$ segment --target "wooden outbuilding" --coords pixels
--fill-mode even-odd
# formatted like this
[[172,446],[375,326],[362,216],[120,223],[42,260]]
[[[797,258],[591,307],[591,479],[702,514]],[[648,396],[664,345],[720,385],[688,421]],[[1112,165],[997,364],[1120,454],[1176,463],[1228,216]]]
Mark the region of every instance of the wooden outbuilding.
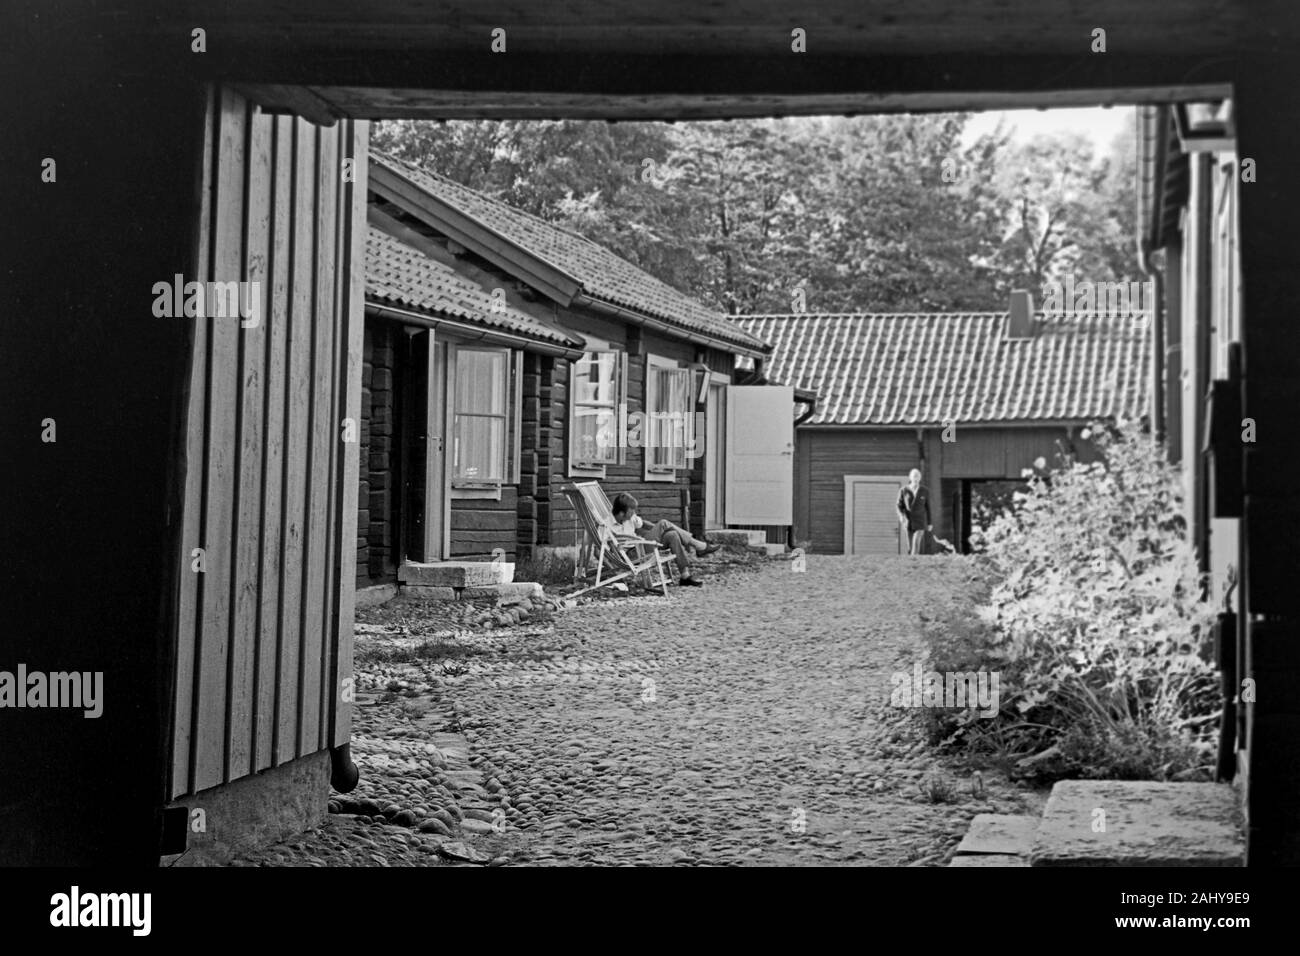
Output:
[[814,413],[796,429],[794,539],[821,553],[907,553],[894,504],[911,468],[920,469],[929,492],[935,534],[965,551],[971,534],[973,498],[988,483],[1023,482],[1025,471],[1057,462],[1062,453],[1087,462],[1095,456],[1085,430],[1090,422],[1139,418],[1147,411],[1150,356],[1150,316],[1112,316],[1094,313],[1034,314],[1028,293],[1016,293],[1008,313],[866,314],[795,314],[740,317],[738,323],[774,345],[769,368],[773,378],[816,393]]

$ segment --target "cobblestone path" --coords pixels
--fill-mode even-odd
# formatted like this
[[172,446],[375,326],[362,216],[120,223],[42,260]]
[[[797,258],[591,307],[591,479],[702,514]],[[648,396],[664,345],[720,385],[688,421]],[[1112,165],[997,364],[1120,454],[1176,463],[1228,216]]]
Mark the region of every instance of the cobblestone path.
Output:
[[[970,594],[972,567],[963,558],[855,558],[809,555],[805,574],[781,560],[711,578],[703,588],[598,603],[557,613],[552,623],[449,638],[462,649],[457,655],[366,663],[357,667],[362,688],[391,699],[358,707],[354,748],[364,782],[322,829],[295,843],[249,856],[242,863],[444,863],[446,842],[496,864],[942,865],[976,812],[1033,812],[1038,798],[986,772],[981,781],[945,766],[922,746],[907,713],[888,707],[891,674],[911,671],[918,654],[918,615]],[[367,640],[385,641],[383,633],[357,638],[361,660]],[[411,810],[406,828],[391,823],[399,810]]]

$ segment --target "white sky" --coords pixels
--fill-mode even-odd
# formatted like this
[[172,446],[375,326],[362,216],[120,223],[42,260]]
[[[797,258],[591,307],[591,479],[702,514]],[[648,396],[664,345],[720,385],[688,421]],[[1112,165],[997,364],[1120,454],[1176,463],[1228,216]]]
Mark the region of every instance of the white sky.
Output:
[[1043,133],[1078,131],[1090,137],[1101,154],[1107,151],[1115,137],[1124,126],[1135,124],[1135,109],[1129,105],[1107,108],[1079,108],[1039,110],[990,111],[976,114],[967,125],[963,137],[963,145],[968,145],[981,135],[994,130],[999,118],[1003,118],[1012,130],[1012,142],[1021,142]]

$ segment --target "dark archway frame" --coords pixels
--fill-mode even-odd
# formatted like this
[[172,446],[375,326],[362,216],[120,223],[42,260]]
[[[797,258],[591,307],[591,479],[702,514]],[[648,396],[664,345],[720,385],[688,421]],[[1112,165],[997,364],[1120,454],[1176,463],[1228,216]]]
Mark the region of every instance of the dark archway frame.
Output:
[[[1277,30],[1256,10],[1221,31],[1211,24],[1144,34],[1141,53],[1066,53],[1085,25],[1054,22],[1051,5],[1025,4],[1016,31],[1040,32],[1045,43],[1002,50],[985,34],[942,33],[942,51],[924,54],[927,26],[918,20],[896,26],[903,55],[887,55],[888,42],[801,58],[751,42],[743,55],[700,44],[698,33],[659,34],[659,52],[620,50],[616,33],[599,51],[529,52],[525,29],[506,58],[468,51],[471,42],[426,32],[407,42],[396,19],[380,34],[320,28],[300,33],[289,16],[241,32],[213,24],[204,56],[188,50],[189,24],[123,16],[19,27],[8,87],[24,91],[3,172],[15,188],[10,229],[16,237],[6,378],[15,385],[8,447],[21,450],[17,492],[11,499],[14,661],[103,670],[118,702],[93,729],[16,714],[5,774],[30,782],[31,795],[0,804],[0,856],[18,862],[156,861],[171,649],[171,594],[178,550],[175,515],[184,464],[176,459],[189,351],[186,329],[143,320],[139,299],[158,277],[185,271],[197,212],[197,133],[206,84],[234,83],[266,104],[324,123],[339,117],[598,117],[633,120],[1150,102],[1205,98],[1231,88],[1236,103],[1239,153],[1257,160],[1258,180],[1241,191],[1243,299],[1242,404],[1260,439],[1243,454],[1243,593],[1258,686],[1247,787],[1252,864],[1300,861],[1300,709],[1288,682],[1300,674],[1300,605],[1293,543],[1300,532],[1300,492],[1291,473],[1291,413],[1300,406],[1300,334],[1291,316],[1300,294],[1296,231],[1300,202],[1292,170],[1300,134],[1285,110],[1300,82],[1300,67],[1286,45],[1296,28]],[[39,161],[45,155],[60,158],[59,186],[39,182]],[[45,417],[58,419],[59,443],[43,447],[33,439]],[[788,23],[756,19],[781,35]]]

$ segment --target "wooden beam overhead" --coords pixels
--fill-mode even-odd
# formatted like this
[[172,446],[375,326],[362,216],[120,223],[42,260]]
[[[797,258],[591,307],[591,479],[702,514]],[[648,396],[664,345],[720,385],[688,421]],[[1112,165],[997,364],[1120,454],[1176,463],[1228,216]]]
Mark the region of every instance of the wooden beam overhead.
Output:
[[[725,4],[704,4],[694,0],[658,0],[654,4],[575,0],[558,3],[522,3],[515,0],[373,0],[314,0],[308,13],[282,0],[227,0],[199,13],[189,2],[165,5],[126,0],[101,0],[88,18],[101,32],[109,27],[152,40],[158,49],[179,36],[188,43],[191,28],[201,25],[207,32],[208,55],[228,47],[250,45],[372,54],[406,50],[419,55],[472,52],[503,59],[522,52],[569,54],[599,50],[617,55],[675,50],[704,56],[726,50],[743,55],[792,54],[792,30],[804,30],[806,57],[828,54],[879,55],[883,53],[926,55],[978,52],[1001,57],[1032,49],[1050,57],[1090,51],[1095,28],[1105,29],[1108,53],[1212,55],[1228,47],[1281,46],[1300,38],[1300,27],[1287,0],[1180,0],[1176,3],[1135,3],[1131,0],[912,0],[818,0],[816,4],[792,5],[784,0],[730,0]],[[497,29],[506,48],[494,54],[491,46]]]

